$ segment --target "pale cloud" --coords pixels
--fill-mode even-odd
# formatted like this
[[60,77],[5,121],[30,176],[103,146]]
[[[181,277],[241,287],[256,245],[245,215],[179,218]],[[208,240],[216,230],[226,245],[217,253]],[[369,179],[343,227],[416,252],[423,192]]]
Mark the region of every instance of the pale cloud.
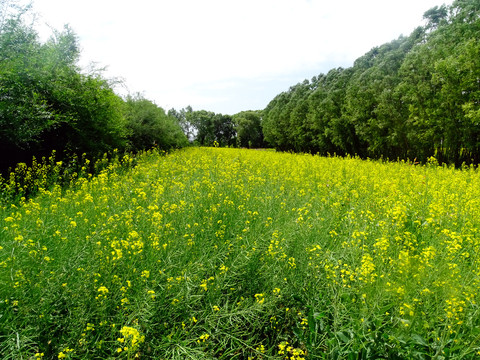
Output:
[[[436,0],[406,0],[400,1],[378,0],[241,0],[138,0],[134,2],[122,0],[34,0],[34,7],[42,16],[40,22],[45,22],[58,29],[67,22],[79,36],[82,49],[82,65],[95,61],[108,68],[107,76],[124,78],[127,88],[133,92],[140,91],[164,108],[192,105],[196,109],[205,109],[219,112],[234,113],[242,110],[265,107],[275,95],[297,82],[339,66],[351,66],[354,60],[373,47],[394,39],[402,34],[407,35],[421,24],[423,12],[436,5],[442,5]],[[49,33],[43,29],[42,34]]]

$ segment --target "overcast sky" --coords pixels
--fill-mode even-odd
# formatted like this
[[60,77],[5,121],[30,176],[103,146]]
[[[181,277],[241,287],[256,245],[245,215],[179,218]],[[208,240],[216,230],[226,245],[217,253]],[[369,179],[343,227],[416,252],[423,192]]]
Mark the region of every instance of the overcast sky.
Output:
[[79,37],[81,48],[81,66],[94,62],[107,68],[106,77],[121,77],[124,81],[124,87],[115,89],[120,94],[139,92],[166,110],[174,107],[178,109],[191,105],[195,111],[203,109],[225,114],[234,114],[240,111],[262,109],[280,92],[299,82],[339,66],[346,67],[352,66],[354,60],[374,47],[397,38],[402,34],[409,35],[417,26],[422,25],[422,16],[425,11],[444,2],[439,0],[196,0],[33,0],[34,10],[39,14],[38,29],[43,40],[52,32],[45,24],[59,30],[68,23]]

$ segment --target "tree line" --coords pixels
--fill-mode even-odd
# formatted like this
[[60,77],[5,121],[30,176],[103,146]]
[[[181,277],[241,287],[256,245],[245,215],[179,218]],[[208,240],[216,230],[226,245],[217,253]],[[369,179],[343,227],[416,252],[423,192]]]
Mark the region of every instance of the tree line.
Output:
[[451,6],[437,6],[424,13],[426,25],[417,28],[408,36],[403,36],[373,49],[355,61],[353,67],[333,69],[296,85],[278,95],[271,101],[263,112],[262,127],[264,137],[269,144],[279,150],[343,155],[348,154],[374,158],[407,159],[425,161],[433,155],[441,162],[459,164],[480,162],[480,2],[476,0],[455,0]]
[[476,0],[455,0],[451,6],[437,6],[424,13],[425,25],[417,27],[411,34],[374,48],[356,60],[351,68],[336,68],[295,85],[278,95],[262,111],[245,111],[231,116],[205,111],[193,111],[190,107],[177,111],[173,109],[168,112],[178,119],[189,139],[200,145],[210,145],[251,147],[273,147],[281,151],[307,152],[320,154],[357,155],[365,158],[408,159],[423,162],[433,156],[441,163],[480,163],[480,3]]
[[113,91],[114,81],[103,77],[101,69],[84,73],[79,66],[80,48],[77,36],[68,25],[60,31],[54,30],[49,40],[42,44],[33,24],[25,20],[31,12],[31,8],[19,6],[16,0],[0,0],[0,154],[0,173],[20,162],[29,163],[32,157],[48,157],[54,150],[58,160],[78,157],[95,159],[115,150],[119,152],[136,152],[154,147],[163,150],[182,147],[191,144],[206,146],[266,147],[261,126],[261,111],[244,111],[234,115],[225,115],[203,110],[194,110],[189,106],[180,110],[171,109],[167,112],[140,94],[129,95],[124,99]]
[[243,111],[233,115],[226,115],[204,110],[199,110],[195,111],[189,106],[178,111],[174,109],[169,110],[168,114],[175,117],[181,125],[182,129],[192,143],[202,146],[222,146],[252,148],[262,148],[268,146],[264,140],[261,123],[263,111],[257,110]]
[[62,31],[54,31],[49,40],[41,43],[33,25],[26,22],[28,8],[18,6],[15,1],[1,0],[0,7],[0,170],[21,162],[28,162],[34,156],[47,156],[54,150],[59,154],[77,155],[84,154],[93,158],[116,149],[123,151],[138,151],[154,146],[163,150],[185,146],[188,142],[176,118],[167,114],[162,108],[138,94],[122,98],[114,93],[112,81],[105,79],[99,70],[83,73],[78,65],[80,53],[78,39],[72,29],[66,25]]
[[278,150],[368,157],[425,161],[433,155],[439,161],[458,165],[464,162],[478,164],[480,160],[480,5],[477,0],[455,0],[451,6],[437,6],[424,13],[425,25],[417,28],[410,34],[374,48],[354,62],[351,68],[336,68],[295,85],[278,95],[262,110],[243,111],[233,115],[220,114],[204,110],[194,110],[189,106],[180,110],[171,109],[167,112],[140,94],[131,95],[123,98],[114,93],[112,80],[105,79],[99,69],[84,73],[77,64],[80,54],[78,39],[73,30],[66,25],[62,31],[54,31],[50,39],[42,44],[33,25],[26,22],[24,16],[30,9],[16,6],[12,12],[4,11],[15,6],[16,0],[0,0],[0,154],[0,170],[32,158],[50,154],[54,149],[59,154],[84,154],[93,158],[115,149],[134,152],[154,147],[165,150],[193,144],[204,146],[234,146],[250,148],[274,147]]

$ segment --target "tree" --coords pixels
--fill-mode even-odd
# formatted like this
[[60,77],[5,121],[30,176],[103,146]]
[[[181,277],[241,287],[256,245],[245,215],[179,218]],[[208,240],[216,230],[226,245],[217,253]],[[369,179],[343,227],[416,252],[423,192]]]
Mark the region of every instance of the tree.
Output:
[[204,110],[186,112],[186,121],[194,128],[193,133],[195,133],[195,140],[199,145],[206,146],[213,146],[215,142],[220,146],[231,146],[235,145],[236,139],[236,133],[232,117],[228,115],[217,114]]
[[338,68],[330,70],[326,75],[321,74],[316,79],[314,89],[308,100],[309,101],[308,120],[312,125],[312,128],[315,135],[315,146],[313,150],[321,154],[344,154],[349,151],[349,144],[353,143],[351,136],[355,133],[352,125],[349,130],[347,123],[342,122],[342,113],[345,103],[346,90],[352,74],[351,69]]
[[29,12],[31,8],[31,5],[25,5],[21,4],[18,0],[0,0],[0,33],[2,32],[6,23],[10,21],[19,21],[25,13]]
[[271,101],[264,110],[262,125],[262,133],[263,131],[265,141],[278,150],[286,151],[291,146],[289,136],[288,138],[289,115],[286,109],[290,99],[290,92],[282,92]]
[[478,22],[480,14],[480,3],[476,0],[455,0],[451,6],[451,10],[456,22],[473,24]]
[[54,123],[55,119],[49,110],[40,88],[42,74],[40,70],[42,65],[41,60],[41,47],[37,41],[37,35],[32,29],[27,27],[19,20],[10,19],[4,25],[0,34],[0,135],[3,143],[20,148],[26,148],[30,142],[36,139],[39,134]]
[[124,109],[124,115],[126,119],[126,126],[128,133],[128,147],[130,150],[137,151],[148,149],[154,147],[165,150],[173,148],[178,148],[186,145],[187,139],[180,126],[176,117],[165,114],[165,111],[149,100],[143,98],[139,93],[134,96],[128,96],[125,102]]
[[440,6],[436,6],[428,10],[424,13],[423,18],[427,21],[426,28],[426,29],[431,30],[437,29],[439,25],[443,23],[444,24],[447,20],[448,12],[447,8],[445,4],[444,4],[439,7]]
[[195,141],[200,145],[205,146],[212,146],[215,140],[214,125],[213,120],[215,113],[204,110],[198,111],[193,111],[189,113],[187,118],[194,128],[196,133],[195,137]]
[[405,111],[406,109],[396,88],[400,81],[399,70],[406,56],[414,45],[419,41],[418,37],[415,33],[414,37],[402,37],[373,49],[362,57],[356,60],[352,70],[353,74],[346,93],[344,117],[354,125],[358,141],[355,149],[356,153],[362,156],[396,158],[405,156],[408,151],[408,146],[403,125]]
[[479,163],[480,159],[480,73],[478,35],[480,31],[480,3],[476,0],[457,0],[450,6],[437,6],[425,12],[426,26],[415,29],[410,36],[400,38],[372,49],[363,56],[357,59],[352,68],[334,70],[298,84],[276,96],[266,107],[262,124],[265,140],[278,149],[308,152],[352,154],[377,158],[381,157],[426,160],[431,156],[436,156],[439,161],[460,165],[463,161]]
[[236,143],[236,133],[232,116],[229,115],[215,114],[213,121],[213,128],[215,140],[219,146],[234,146]]
[[99,73],[81,74],[77,65],[79,54],[78,38],[69,27],[55,33],[45,44],[39,42],[37,35],[32,26],[27,26],[20,15],[9,18],[2,23],[0,34],[0,150],[3,154],[8,153],[8,157],[2,156],[2,168],[20,161],[28,161],[34,155],[45,155],[56,149],[60,154],[64,149],[70,152],[95,154],[117,148],[122,148],[125,144],[125,125],[121,111],[122,100],[114,93],[109,84]]
[[237,136],[237,147],[254,148],[261,148],[265,147],[265,144],[262,131],[262,111],[243,111],[238,113],[233,116],[233,121],[235,125]]
[[176,118],[185,135],[186,135],[188,140],[191,142],[195,139],[195,129],[194,124],[191,123],[191,115],[193,111],[192,106],[187,106],[186,108],[182,108],[179,112],[173,108],[168,111],[168,115]]

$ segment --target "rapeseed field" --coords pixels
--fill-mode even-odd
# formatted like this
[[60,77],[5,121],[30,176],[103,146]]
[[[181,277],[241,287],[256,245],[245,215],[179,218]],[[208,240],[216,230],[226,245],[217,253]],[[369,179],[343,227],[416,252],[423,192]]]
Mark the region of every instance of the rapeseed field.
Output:
[[113,163],[95,176],[77,177],[66,191],[59,186],[40,190],[37,196],[0,207],[0,358],[5,359],[260,359],[472,359],[480,356],[480,323],[479,300],[480,272],[480,174],[474,168],[455,169],[436,165],[434,159],[426,165],[279,153],[268,151],[213,148],[190,148],[162,156],[154,151]]

